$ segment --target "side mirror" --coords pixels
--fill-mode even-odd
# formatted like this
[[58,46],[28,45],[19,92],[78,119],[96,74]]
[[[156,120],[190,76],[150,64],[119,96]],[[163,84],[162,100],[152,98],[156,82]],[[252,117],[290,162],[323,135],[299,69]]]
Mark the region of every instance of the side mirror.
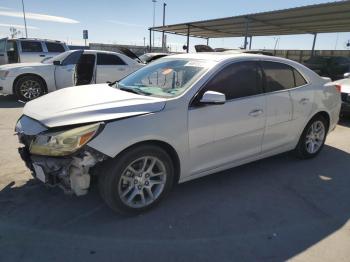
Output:
[[348,73],[344,73],[343,77],[346,78],[350,78],[350,72],[346,72]]
[[223,104],[226,102],[226,98],[224,94],[218,92],[212,91],[206,91],[203,95],[200,101],[201,104],[219,104]]
[[53,60],[53,65],[59,66],[60,64],[61,66],[61,61],[55,60],[54,62]]

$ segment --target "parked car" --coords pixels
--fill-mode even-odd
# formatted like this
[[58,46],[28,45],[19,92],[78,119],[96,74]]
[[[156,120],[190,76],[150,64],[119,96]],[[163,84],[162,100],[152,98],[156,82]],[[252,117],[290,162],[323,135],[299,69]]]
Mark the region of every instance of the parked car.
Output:
[[160,58],[171,55],[172,54],[166,53],[146,53],[140,56],[140,60],[145,64],[147,64]]
[[18,151],[36,178],[49,185],[59,185],[67,191],[80,195],[87,194],[91,181],[97,181],[102,197],[113,210],[129,213],[138,213],[153,207],[169,192],[173,185],[287,151],[293,150],[301,159],[313,158],[321,151],[328,133],[334,129],[339,119],[340,93],[334,85],[299,63],[281,58],[258,55],[236,54],[213,54],[183,54],[162,58],[131,74],[114,85],[102,84],[62,89],[27,103],[15,129],[23,146]]
[[65,52],[57,56],[40,63],[28,63],[12,64],[0,66],[0,92],[7,94],[15,94],[19,100],[28,101],[36,98],[46,93],[69,86],[102,83],[109,81],[114,81],[119,80],[143,66],[125,55],[118,53],[105,51],[87,50],[75,50]]
[[329,56],[314,56],[309,59],[305,61],[304,60],[304,65],[317,73],[321,76],[329,77],[334,81],[343,78],[344,73],[350,72],[350,59],[349,57]]
[[[336,84],[340,90],[341,94],[341,98],[342,102],[341,111],[340,113],[344,115],[350,115],[350,78],[346,78],[334,82],[335,86]],[[349,77],[349,75],[346,76]]]
[[65,43],[58,41],[42,39],[21,38],[17,39],[12,39],[4,38],[0,40],[0,65],[16,63],[39,62],[46,58],[50,58],[55,56],[61,53],[69,50]]

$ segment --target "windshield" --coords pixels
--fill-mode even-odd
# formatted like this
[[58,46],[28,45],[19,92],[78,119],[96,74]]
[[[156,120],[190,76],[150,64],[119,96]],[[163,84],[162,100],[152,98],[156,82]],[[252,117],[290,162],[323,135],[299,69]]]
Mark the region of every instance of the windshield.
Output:
[[139,70],[125,78],[115,85],[116,87],[123,90],[148,96],[163,97],[174,97],[179,95],[192,85],[196,80],[206,72],[210,65],[210,63],[204,60],[176,59],[162,59],[151,64]]
[[61,62],[69,55],[73,52],[75,51],[73,50],[69,51],[67,51],[60,54],[51,58],[47,59],[43,59],[41,62],[41,63],[48,64],[52,64],[54,60],[55,61],[61,61]]

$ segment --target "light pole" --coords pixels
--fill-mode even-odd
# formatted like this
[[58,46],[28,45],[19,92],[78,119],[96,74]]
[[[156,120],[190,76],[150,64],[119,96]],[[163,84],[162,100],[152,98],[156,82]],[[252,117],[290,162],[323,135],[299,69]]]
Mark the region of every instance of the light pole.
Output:
[[[165,34],[163,30],[162,35],[162,49],[164,53],[166,48]],[[163,28],[165,25],[165,13],[167,4],[164,1],[163,6]]]
[[[153,4],[153,27],[155,27],[155,16],[156,4],[157,0],[152,0]],[[153,44],[152,44],[154,48],[155,39],[154,32],[154,31],[153,32]]]
[[22,8],[23,12],[24,22],[25,28],[26,38],[28,38],[27,27],[26,20],[25,11],[24,4],[24,0],[22,0]]

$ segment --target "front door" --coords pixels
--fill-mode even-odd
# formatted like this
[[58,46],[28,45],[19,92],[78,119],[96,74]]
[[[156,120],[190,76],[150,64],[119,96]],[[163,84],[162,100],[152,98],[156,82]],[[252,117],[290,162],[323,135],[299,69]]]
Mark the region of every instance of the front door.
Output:
[[76,66],[83,52],[83,51],[79,50],[72,53],[66,58],[62,61],[60,65],[55,65],[55,77],[56,89],[64,88],[67,87],[74,86],[75,84]]
[[[260,68],[257,67],[257,63],[253,61],[246,62],[238,62],[227,66],[215,75],[198,94],[189,109],[189,132],[190,158],[193,168],[191,171],[192,175],[211,170],[226,164],[235,163],[256,155],[260,153],[265,124],[265,113],[266,103],[262,88],[262,76]],[[225,94],[226,98],[226,103],[222,105],[201,105],[199,101],[205,91],[215,91]]]
[[3,65],[8,63],[7,54],[7,39],[9,38],[2,38],[4,39],[0,39],[0,65]]

